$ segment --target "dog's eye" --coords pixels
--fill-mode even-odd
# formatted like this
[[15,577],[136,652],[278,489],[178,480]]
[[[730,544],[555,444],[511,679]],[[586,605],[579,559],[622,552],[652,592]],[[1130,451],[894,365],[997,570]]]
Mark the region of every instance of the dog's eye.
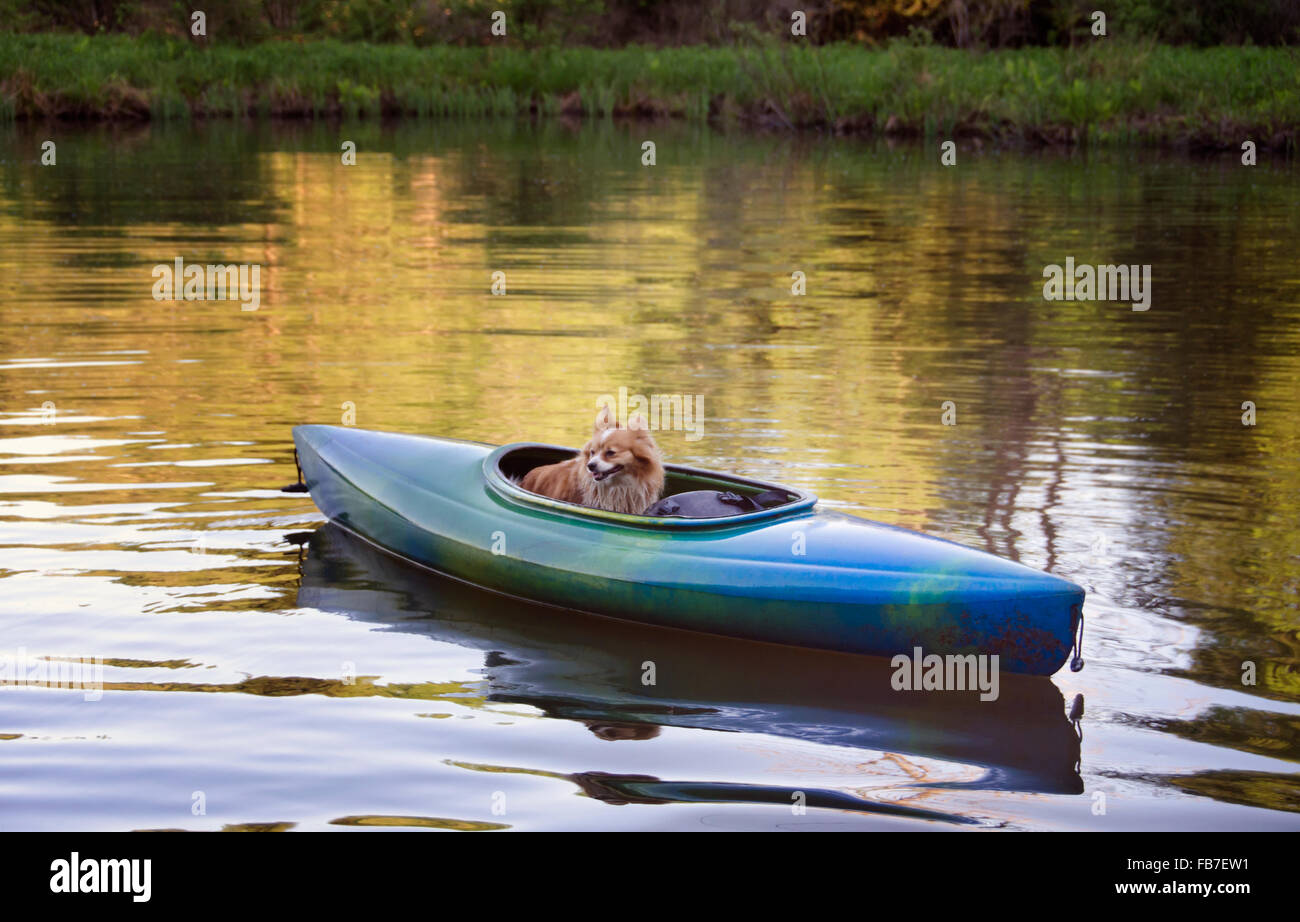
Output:
[[613,456],[615,452],[611,449],[607,449],[605,453],[606,457],[611,457]]

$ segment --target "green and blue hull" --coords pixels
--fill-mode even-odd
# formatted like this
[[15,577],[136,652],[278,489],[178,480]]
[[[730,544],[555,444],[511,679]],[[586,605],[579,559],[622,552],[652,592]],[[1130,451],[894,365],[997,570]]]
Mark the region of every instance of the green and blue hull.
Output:
[[[481,587],[534,602],[642,623],[794,646],[882,656],[924,654],[997,655],[1000,669],[1044,676],[1058,671],[1070,655],[1084,597],[1083,589],[1065,580],[958,544],[815,507],[815,497],[790,489],[800,500],[774,510],[713,520],[660,519],[595,512],[525,494],[495,464],[512,447],[310,424],[293,429],[299,462],[312,498],[325,516],[396,555]],[[707,473],[670,467],[689,476]]]

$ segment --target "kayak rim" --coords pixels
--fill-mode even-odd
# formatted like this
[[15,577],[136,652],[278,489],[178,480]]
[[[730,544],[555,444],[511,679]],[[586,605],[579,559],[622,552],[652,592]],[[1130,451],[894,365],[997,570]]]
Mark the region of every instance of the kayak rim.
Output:
[[512,504],[566,515],[585,520],[645,529],[669,531],[729,528],[789,518],[807,513],[818,502],[818,497],[809,491],[786,485],[739,477],[683,465],[664,464],[666,475],[688,480],[697,487],[751,492],[780,491],[789,494],[793,499],[781,505],[734,515],[704,518],[635,515],[594,508],[554,499],[525,490],[501,467],[501,460],[515,452],[526,451],[574,456],[579,449],[536,442],[518,442],[497,447],[483,460],[484,479],[493,492]]

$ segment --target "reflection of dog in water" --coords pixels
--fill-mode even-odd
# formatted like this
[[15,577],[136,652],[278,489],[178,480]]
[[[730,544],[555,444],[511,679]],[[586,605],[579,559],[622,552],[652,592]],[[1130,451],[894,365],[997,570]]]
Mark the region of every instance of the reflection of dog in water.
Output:
[[660,732],[660,727],[656,725],[625,723],[617,723],[598,721],[582,721],[594,735],[603,740],[612,741],[635,740],[645,740],[652,739],[658,736]]

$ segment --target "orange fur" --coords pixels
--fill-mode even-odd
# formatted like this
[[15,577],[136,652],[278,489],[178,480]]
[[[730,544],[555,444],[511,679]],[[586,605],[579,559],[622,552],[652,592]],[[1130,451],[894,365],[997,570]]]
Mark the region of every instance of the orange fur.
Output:
[[523,489],[566,502],[630,514],[641,514],[658,499],[664,484],[664,472],[660,450],[650,434],[643,417],[638,414],[628,421],[628,427],[619,426],[608,406],[603,406],[597,417],[593,436],[575,457],[566,461],[534,468],[525,475],[519,484]]

